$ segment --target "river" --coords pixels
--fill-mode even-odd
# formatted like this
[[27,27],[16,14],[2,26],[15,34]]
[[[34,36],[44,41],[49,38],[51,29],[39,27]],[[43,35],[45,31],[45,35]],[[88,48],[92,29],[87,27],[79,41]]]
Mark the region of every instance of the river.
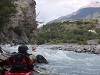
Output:
[[[44,64],[38,65],[41,71],[50,73],[50,75],[100,75],[100,55],[91,54],[81,53],[77,53],[72,51],[68,51],[54,50],[49,49],[53,46],[55,45],[41,45],[37,47],[36,52],[33,52],[31,51],[33,46],[35,45],[28,45],[29,49],[29,53],[31,53],[35,55],[40,54],[42,55],[48,60],[49,64]],[[11,52],[17,51],[18,45],[16,46],[11,47],[8,45],[2,45],[2,48]]]

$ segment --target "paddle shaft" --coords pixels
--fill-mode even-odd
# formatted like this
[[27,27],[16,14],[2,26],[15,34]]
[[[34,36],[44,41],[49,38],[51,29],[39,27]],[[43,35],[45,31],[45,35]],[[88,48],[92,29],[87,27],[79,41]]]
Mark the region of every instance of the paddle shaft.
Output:
[[50,74],[46,72],[42,72],[38,70],[32,70],[34,71],[40,73],[38,74],[50,75]]

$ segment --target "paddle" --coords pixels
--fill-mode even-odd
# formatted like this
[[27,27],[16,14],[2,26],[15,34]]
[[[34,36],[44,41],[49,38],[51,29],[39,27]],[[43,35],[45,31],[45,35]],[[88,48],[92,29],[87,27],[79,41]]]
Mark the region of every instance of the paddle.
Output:
[[10,54],[10,52],[6,50],[2,49],[5,54],[5,52],[9,54]]
[[46,75],[50,75],[50,74],[46,72],[42,72],[38,70],[32,70],[34,71],[40,73],[38,74]]

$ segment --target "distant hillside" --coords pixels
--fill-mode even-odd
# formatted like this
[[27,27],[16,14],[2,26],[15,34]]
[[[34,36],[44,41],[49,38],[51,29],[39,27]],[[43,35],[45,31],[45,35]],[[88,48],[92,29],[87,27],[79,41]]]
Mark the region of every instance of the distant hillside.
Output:
[[83,7],[82,7],[77,11],[65,16],[63,16],[48,23],[56,22],[59,22],[69,20],[82,19],[93,19],[100,18],[100,2],[93,2],[89,4]]
[[[50,44],[55,43],[74,43],[83,44],[87,44],[87,41],[90,40],[95,39],[99,39],[100,41],[100,31],[99,24],[100,26],[99,21],[100,20],[94,19],[92,20],[87,20],[71,21],[60,22],[54,23],[50,23],[45,25],[39,29],[39,31],[37,39],[37,44],[52,43]],[[98,43],[100,43],[99,41]]]

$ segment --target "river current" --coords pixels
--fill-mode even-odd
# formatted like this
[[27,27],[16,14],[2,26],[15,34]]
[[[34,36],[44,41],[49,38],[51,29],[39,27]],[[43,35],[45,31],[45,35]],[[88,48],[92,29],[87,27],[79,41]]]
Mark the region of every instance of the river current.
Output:
[[[35,45],[28,45],[29,49],[29,53],[31,53],[35,55],[36,55],[40,54],[46,58],[49,63],[50,64],[44,64],[38,65],[40,70],[43,72],[47,72],[51,74],[49,75],[100,75],[100,55],[92,54],[81,53],[77,53],[72,51],[68,51],[56,50],[52,50],[51,47],[55,46],[53,45],[39,45],[36,50],[36,52],[32,52],[32,47]],[[10,45],[2,45],[2,48],[10,52],[15,52],[15,51],[17,52],[18,45],[16,46],[10,47]]]

